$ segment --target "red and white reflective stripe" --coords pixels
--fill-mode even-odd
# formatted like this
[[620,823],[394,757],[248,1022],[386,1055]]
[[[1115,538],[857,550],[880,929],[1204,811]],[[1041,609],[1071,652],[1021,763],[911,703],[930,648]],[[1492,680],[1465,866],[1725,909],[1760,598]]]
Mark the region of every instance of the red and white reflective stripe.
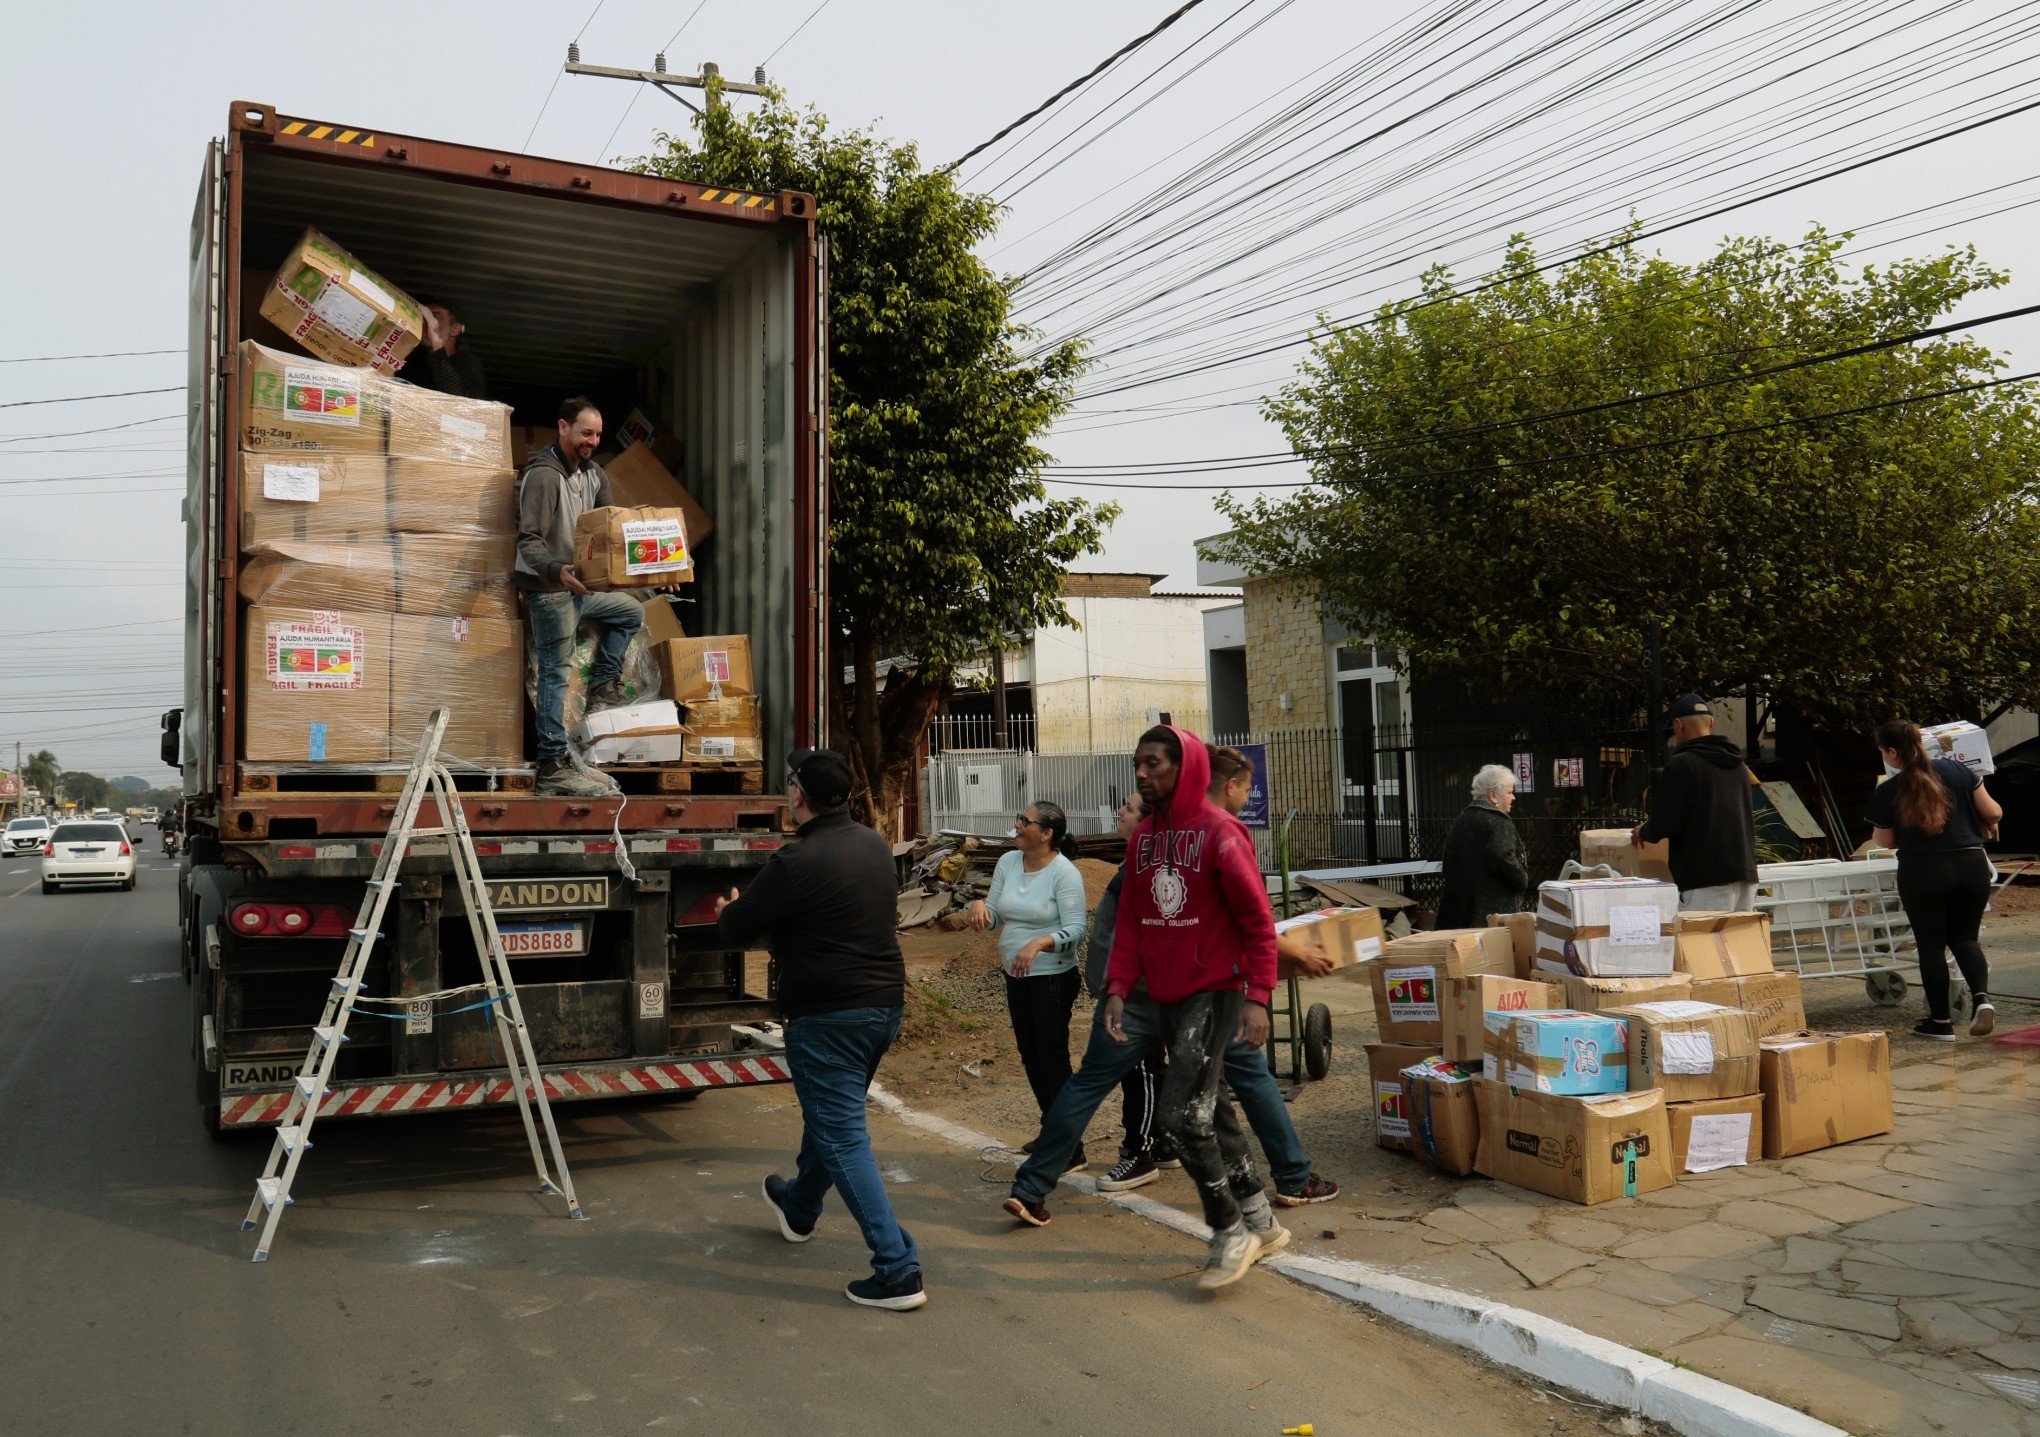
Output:
[[[549,1071],[543,1075],[549,1101],[565,1101],[704,1088],[791,1081],[783,1055],[762,1054],[709,1060],[682,1060],[619,1068],[585,1068]],[[506,1104],[514,1100],[510,1081],[494,1076],[478,1078],[437,1078],[338,1086],[321,1099],[319,1117],[365,1117]],[[228,1127],[273,1124],[281,1119],[291,1099],[288,1090],[229,1096],[222,1105],[221,1124]]]

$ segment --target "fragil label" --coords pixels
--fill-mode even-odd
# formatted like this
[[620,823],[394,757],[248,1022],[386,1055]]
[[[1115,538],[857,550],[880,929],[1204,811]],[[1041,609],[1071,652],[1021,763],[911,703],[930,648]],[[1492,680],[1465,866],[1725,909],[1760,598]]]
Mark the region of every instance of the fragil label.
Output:
[[359,628],[315,628],[293,624],[270,624],[267,629],[266,671],[273,690],[354,689],[362,686],[363,652],[363,631]]
[[682,522],[677,518],[626,521],[622,524],[626,575],[638,575],[684,570],[691,567]]
[[283,409],[293,418],[321,423],[358,425],[361,417],[361,387],[358,375],[339,369],[288,366],[284,372]]

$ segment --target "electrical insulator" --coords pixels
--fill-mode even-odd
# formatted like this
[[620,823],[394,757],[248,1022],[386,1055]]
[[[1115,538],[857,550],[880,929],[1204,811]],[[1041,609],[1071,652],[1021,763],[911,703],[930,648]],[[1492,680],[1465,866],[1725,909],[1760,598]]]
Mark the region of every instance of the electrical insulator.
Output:
[[569,63],[579,63],[580,59],[580,53],[578,43],[574,42],[569,44],[568,51],[568,59]]
[[665,73],[666,69],[666,55],[662,52],[655,56],[655,60],[654,69],[656,73]]
[[754,84],[762,87],[767,83],[766,72],[763,64],[756,67],[754,75]]

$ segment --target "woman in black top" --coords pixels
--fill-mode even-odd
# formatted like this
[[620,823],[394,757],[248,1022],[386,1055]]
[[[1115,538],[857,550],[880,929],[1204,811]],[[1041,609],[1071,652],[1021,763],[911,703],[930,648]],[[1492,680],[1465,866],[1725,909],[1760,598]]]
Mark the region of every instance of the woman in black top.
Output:
[[1867,813],[1877,845],[1898,850],[1898,893],[1914,933],[1923,988],[1930,1015],[1913,1029],[1919,1037],[1954,1042],[1946,953],[1951,948],[1972,996],[1971,1035],[1984,1036],[1994,1028],[1994,1009],[1988,997],[1988,966],[1977,936],[1996,872],[1983,847],[1985,830],[1994,832],[2003,810],[1966,767],[1951,758],[1928,758],[1918,727],[1908,722],[1890,721],[1877,730],[1877,742],[1887,765],[1899,771],[1875,790]]

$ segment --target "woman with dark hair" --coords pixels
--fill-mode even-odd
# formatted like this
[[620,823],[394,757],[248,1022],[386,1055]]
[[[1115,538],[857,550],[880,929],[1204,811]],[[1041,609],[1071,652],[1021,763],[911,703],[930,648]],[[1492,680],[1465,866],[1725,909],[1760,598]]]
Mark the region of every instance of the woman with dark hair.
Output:
[[1876,741],[1887,766],[1898,771],[1875,790],[1867,811],[1877,845],[1898,850],[1898,894],[1914,934],[1928,1016],[1913,1028],[1918,1037],[1955,1042],[1946,954],[1951,948],[1972,995],[1971,1035],[1984,1036],[1994,1029],[1994,1008],[1988,997],[1988,966],[1977,936],[1996,872],[1983,847],[1985,831],[1994,831],[2003,811],[1973,773],[1954,758],[1929,758],[1917,726],[1892,720],[1877,730]]
[[[1038,1106],[1044,1114],[1071,1075],[1068,1028],[1081,983],[1078,961],[1085,927],[1086,897],[1083,881],[1071,860],[1077,850],[1065,812],[1055,803],[1035,802],[1015,818],[1015,847],[999,859],[987,897],[971,905],[970,922],[977,931],[998,930],[1011,1020],[1019,1054]],[[1086,1162],[1080,1145],[1069,1170],[1080,1170]]]

